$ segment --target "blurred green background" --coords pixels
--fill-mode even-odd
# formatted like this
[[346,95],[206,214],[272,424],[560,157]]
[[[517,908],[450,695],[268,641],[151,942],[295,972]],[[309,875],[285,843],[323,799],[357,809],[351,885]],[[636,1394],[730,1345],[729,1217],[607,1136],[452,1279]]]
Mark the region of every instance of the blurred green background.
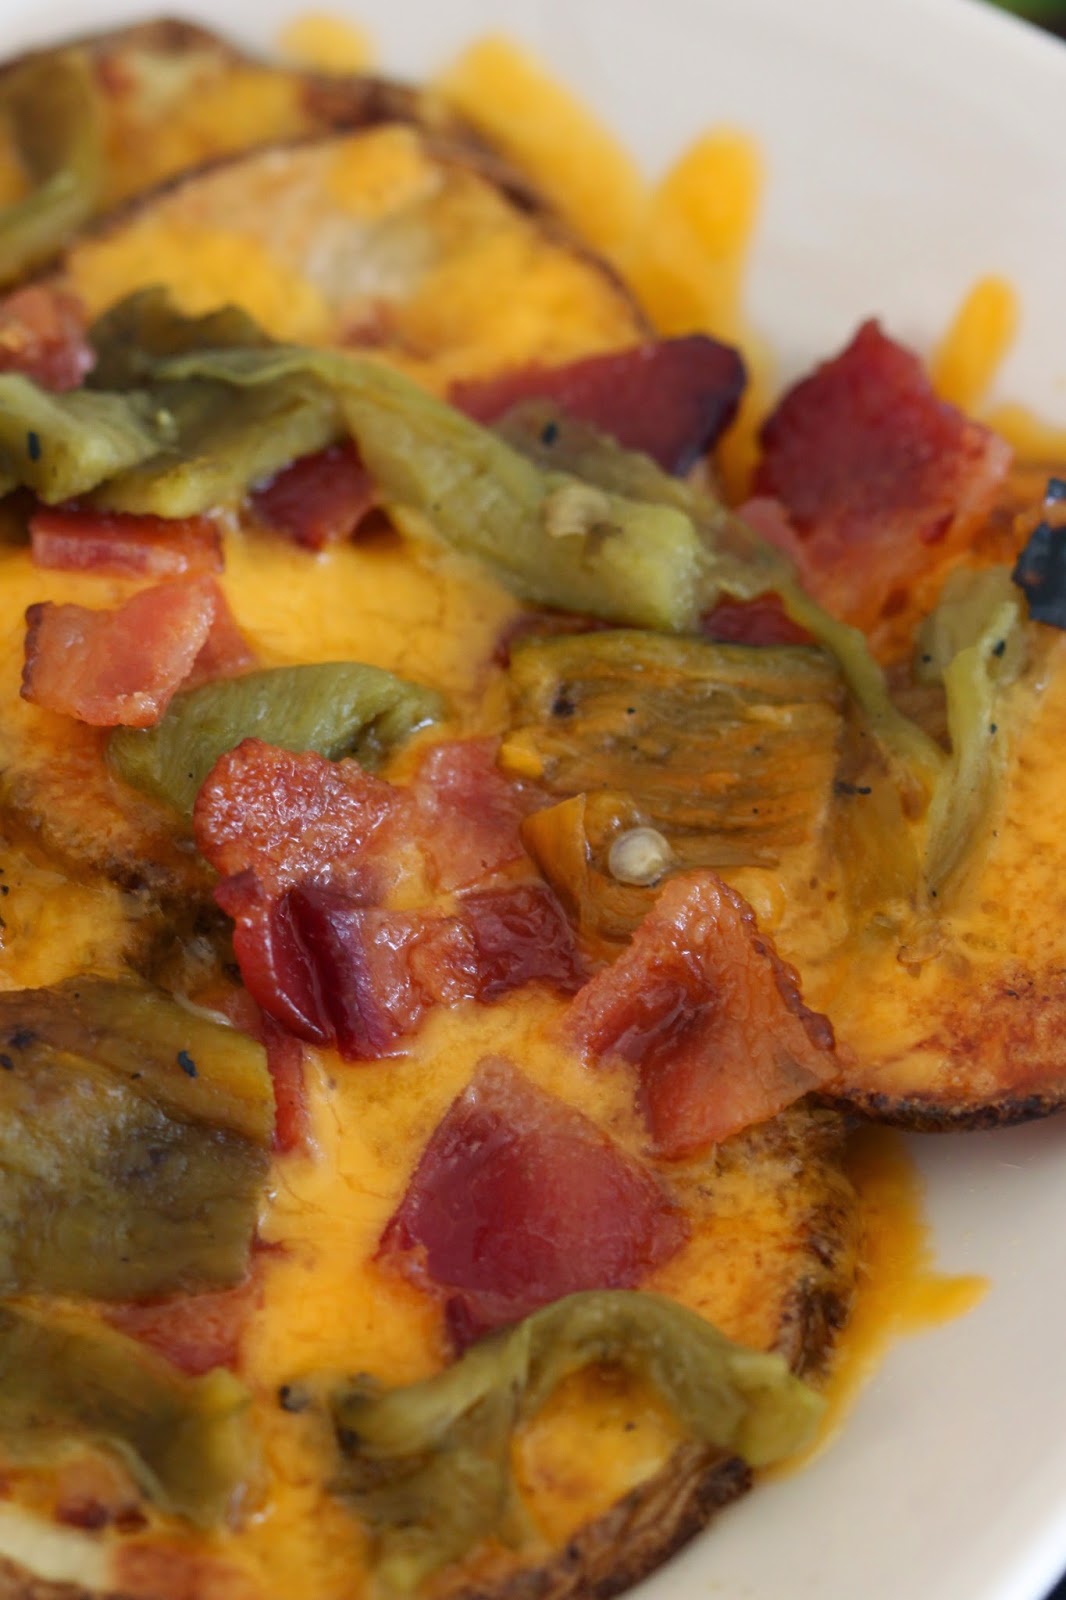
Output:
[[1062,36],[1066,37],[1066,0],[991,0],[998,5],[1002,8],[1046,27]]

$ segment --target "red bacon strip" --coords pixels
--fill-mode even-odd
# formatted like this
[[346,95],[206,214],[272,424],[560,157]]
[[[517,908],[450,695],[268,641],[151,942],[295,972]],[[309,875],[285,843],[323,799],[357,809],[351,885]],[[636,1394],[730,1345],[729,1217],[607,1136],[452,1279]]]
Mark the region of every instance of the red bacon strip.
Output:
[[448,741],[432,747],[420,765],[413,784],[417,825],[423,838],[429,872],[437,888],[462,889],[526,857],[518,829],[524,817],[540,803],[527,787],[508,780],[496,766],[497,740]]
[[361,903],[351,891],[315,884],[289,889],[272,901],[263,895],[251,872],[225,881],[216,892],[217,901],[235,921],[234,950],[245,985],[261,1007],[289,1031],[314,1043],[334,1046],[346,1060],[376,1059],[392,1053],[403,1038],[414,1032],[431,1006],[472,1000],[488,1003],[529,982],[544,982],[565,993],[576,991],[585,975],[567,919],[553,894],[545,885],[531,884],[488,890],[465,898],[455,913],[426,910],[399,912]]
[[261,1285],[254,1274],[233,1289],[183,1296],[160,1302],[111,1304],[103,1308],[105,1319],[114,1327],[144,1343],[189,1375],[198,1376],[216,1367],[236,1367],[242,1338],[247,1322],[261,1300]]
[[748,602],[721,599],[701,620],[701,632],[713,641],[758,646],[772,646],[811,643],[811,635],[792,621],[784,610],[780,598],[773,593]]
[[657,1152],[669,1158],[682,1158],[768,1118],[836,1074],[834,1043],[830,1021],[803,1005],[795,972],[780,960],[769,937],[760,932],[751,906],[712,872],[681,875],[669,882],[634,934],[630,949],[615,963],[594,976],[575,998],[567,1017],[567,1032],[592,1059],[620,1058],[640,1067],[640,1103]]
[[151,516],[134,516],[75,507],[39,507],[30,519],[31,553],[34,565],[46,569],[93,572],[118,576],[164,578],[220,572],[223,565],[220,534],[216,524],[208,516],[169,520]]
[[190,688],[209,681],[238,675],[256,665],[256,655],[241,632],[227,600],[221,589],[217,589],[214,616],[208,636],[183,687]]
[[0,301],[0,372],[19,372],[45,388],[58,392],[77,388],[94,365],[94,353],[86,338],[83,310],[79,300],[68,291],[33,285],[13,292]]
[[1000,438],[937,398],[917,357],[885,336],[876,322],[863,323],[849,347],[788,392],[762,429],[762,456],[755,474],[756,493],[782,501],[791,522],[774,539],[792,553],[806,588],[839,617],[865,629],[902,608],[914,581],[967,541],[993,504],[1010,462],[1010,449]]
[[549,1302],[582,1289],[630,1287],[678,1250],[687,1237],[687,1224],[656,1178],[580,1113],[534,1086],[505,1060],[483,1061],[471,1085],[454,1101],[424,1151],[398,1210],[386,1226],[377,1259],[444,1294],[449,1331],[459,1349],[487,1331],[517,1320]]
[[[245,985],[262,1009],[293,1034],[314,1043],[334,1045],[347,1060],[383,1056],[416,1027],[429,1006],[469,999],[486,1002],[533,980],[573,993],[585,976],[568,923],[552,892],[541,883],[523,883],[464,894],[455,910],[383,910],[379,899],[412,846],[431,861],[440,808],[431,798],[430,778],[437,773],[469,796],[492,750],[472,741],[430,762],[413,789],[404,790],[368,775],[353,761],[333,763],[312,753],[295,755],[248,739],[217,762],[196,799],[193,828],[200,851],[223,875],[215,899],[234,920],[234,949]],[[460,877],[467,882],[473,865],[510,859],[519,814],[494,792],[466,817],[472,834],[484,827],[484,844],[469,840]]]
[[274,900],[287,888],[309,882],[340,884],[360,901],[371,902],[386,888],[388,855],[411,806],[407,792],[367,773],[354,760],[330,761],[314,752],[292,753],[253,739],[247,739],[219,759],[198,794],[193,817],[194,835],[202,855],[225,877],[251,872],[264,896]]
[[306,1090],[304,1052],[301,1043],[288,1033],[271,1017],[264,1014],[261,1018],[259,1036],[266,1049],[268,1070],[272,1080],[275,1099],[275,1127],[273,1147],[278,1154],[287,1154],[299,1151],[306,1152],[312,1145],[311,1123]]
[[702,334],[653,342],[551,368],[532,366],[491,378],[457,383],[451,391],[451,402],[479,422],[492,423],[518,403],[535,398],[551,400],[570,415],[615,438],[624,448],[646,452],[667,472],[684,474],[707,452],[735,416],[746,379],[739,353]]
[[38,603],[28,608],[21,695],[38,705],[95,726],[150,726],[159,720],[177,689],[186,680],[210,634],[220,593],[213,579],[171,581],[140,592],[114,610],[94,610],[71,604]]
[[253,510],[260,522],[314,552],[352,536],[376,502],[376,489],[351,443],[335,444],[319,452],[298,459],[249,496]]

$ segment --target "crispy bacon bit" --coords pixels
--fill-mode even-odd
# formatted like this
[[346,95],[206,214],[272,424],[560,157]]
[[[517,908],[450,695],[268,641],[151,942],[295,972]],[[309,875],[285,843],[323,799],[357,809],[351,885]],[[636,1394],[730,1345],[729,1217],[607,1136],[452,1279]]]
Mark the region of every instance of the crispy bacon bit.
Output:
[[669,1158],[685,1157],[769,1117],[836,1074],[834,1043],[830,1021],[803,1005],[795,972],[779,958],[770,938],[761,932],[749,904],[710,871],[673,878],[637,929],[630,948],[614,965],[595,975],[576,997],[567,1019],[567,1031],[593,1059],[616,1057],[639,1065],[641,1106],[657,1152]]
[[254,1274],[233,1289],[183,1296],[161,1302],[112,1304],[104,1307],[104,1317],[111,1325],[152,1348],[185,1373],[198,1376],[216,1367],[236,1367],[243,1332],[261,1297],[261,1285]]
[[[223,876],[215,898],[235,923],[234,950],[246,988],[266,1013],[299,1039],[335,1046],[347,1060],[384,1056],[417,1026],[429,1006],[476,999],[487,1003],[528,982],[545,982],[566,993],[575,991],[585,976],[569,924],[553,893],[539,881],[466,893],[454,910],[391,911],[381,907],[381,896],[414,846],[430,858],[429,830],[438,830],[438,809],[425,786],[401,789],[367,774],[354,761],[330,762],[312,753],[294,754],[248,739],[217,762],[196,799],[193,831],[202,854]],[[488,791],[472,802],[466,825],[486,838],[465,843],[460,878],[465,885],[479,862],[493,869],[510,856],[518,817],[509,797],[491,790],[486,763],[492,747],[473,741],[446,751],[427,770],[469,797],[480,785]]]
[[474,949],[476,965],[471,981],[471,997],[488,1003],[517,988],[536,981],[547,983],[561,993],[572,993],[580,988],[586,973],[576,948],[572,929],[555,894],[543,883],[533,883],[464,894],[460,908]]
[[219,591],[213,579],[182,579],[143,590],[113,610],[94,610],[71,604],[38,603],[28,608],[21,695],[38,705],[96,726],[151,726],[159,720],[177,689],[187,678],[208,637],[216,613]]
[[224,876],[253,872],[263,894],[272,899],[293,885],[311,881],[341,884],[359,900],[373,900],[382,890],[385,851],[395,836],[392,825],[407,813],[410,803],[407,792],[371,775],[352,760],[333,762],[312,752],[294,753],[248,738],[218,761],[199,792],[194,812],[194,833],[200,853]]
[[87,571],[120,576],[162,578],[221,572],[223,564],[219,527],[209,518],[201,516],[175,520],[101,512],[79,507],[40,507],[35,511],[30,521],[32,560],[37,567],[60,570]]
[[483,1061],[471,1085],[452,1104],[423,1153],[398,1210],[384,1228],[377,1259],[444,1293],[449,1330],[457,1347],[569,1293],[585,1289],[630,1287],[678,1250],[688,1236],[685,1220],[655,1177],[578,1112],[530,1083],[506,1060]]
[[721,599],[701,620],[701,632],[715,642],[746,644],[754,646],[774,646],[812,643],[810,634],[793,622],[784,610],[780,598],[775,594],[769,594],[748,602]]
[[298,459],[249,496],[258,521],[314,552],[352,536],[377,499],[374,483],[360,461],[354,445],[347,441]]
[[221,907],[235,919],[234,949],[245,984],[260,1006],[291,1032],[314,1043],[333,1045],[346,1060],[384,1057],[417,1028],[429,1007],[469,1000],[488,1003],[529,982],[544,982],[564,992],[575,992],[584,974],[569,925],[554,895],[545,885],[529,884],[484,891],[464,898],[457,912],[392,911],[361,903],[352,892],[317,883],[291,888],[272,901],[264,896],[250,873],[225,881],[215,893]]
[[86,338],[83,309],[78,299],[68,291],[41,286],[30,286],[16,291],[0,301],[0,372],[19,372],[45,388],[58,392],[77,388],[94,364],[94,353]]
[[216,595],[215,615],[208,636],[195,661],[184,687],[191,688],[212,680],[236,676],[252,668],[256,663],[256,655],[241,632],[224,593],[219,589]]
[[755,475],[756,492],[782,501],[793,526],[779,540],[796,560],[802,581],[814,596],[843,619],[867,629],[906,599],[910,585],[964,544],[991,509],[1010,462],[1007,443],[937,398],[917,357],[885,336],[876,322],[863,323],[849,347],[787,393],[762,430],[763,454]]
[[497,740],[446,741],[431,748],[420,765],[413,786],[418,827],[422,830],[429,874],[441,889],[462,889],[525,857],[518,825],[539,802],[528,787],[508,779],[496,765]]
[[521,401],[539,398],[556,402],[563,411],[613,437],[626,448],[650,454],[665,471],[680,474],[687,472],[714,443],[734,417],[745,383],[744,365],[736,351],[702,334],[657,341],[551,368],[533,366],[492,378],[459,383],[452,388],[451,401],[480,422],[491,423]]
[[261,1020],[260,1037],[266,1049],[268,1070],[272,1080],[275,1098],[275,1127],[273,1147],[279,1155],[307,1151],[312,1143],[310,1116],[306,1092],[304,1050],[299,1041],[287,1032],[272,1018],[264,1014]]

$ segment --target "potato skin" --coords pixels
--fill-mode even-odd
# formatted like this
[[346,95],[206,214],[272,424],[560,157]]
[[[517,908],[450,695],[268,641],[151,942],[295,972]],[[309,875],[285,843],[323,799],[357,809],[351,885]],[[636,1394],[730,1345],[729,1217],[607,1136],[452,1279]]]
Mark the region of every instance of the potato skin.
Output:
[[[457,1567],[430,1586],[426,1600],[603,1600],[637,1583],[704,1528],[716,1510],[749,1489],[752,1475],[744,1463],[701,1445],[682,1444],[658,1472],[584,1527],[540,1564],[517,1569],[512,1558]],[[0,785],[0,815],[45,856],[61,860],[74,876],[101,874],[176,910],[184,897],[204,905],[210,886],[195,858],[187,860],[165,823],[125,796],[116,797],[101,775],[98,787],[80,788],[71,813],[62,816],[45,770],[27,777],[11,766]],[[790,1123],[782,1133],[791,1161],[809,1157],[815,1170],[811,1200],[794,1236],[796,1273],[774,1302],[776,1345],[798,1372],[816,1373],[825,1367],[850,1303],[857,1252],[855,1201],[840,1173],[839,1158],[843,1121],[825,1112],[797,1132]],[[411,122],[427,131],[427,143],[442,163],[474,173],[537,223],[549,238],[587,263],[628,315],[634,341],[649,330],[645,319],[613,270],[576,241],[533,190],[485,146],[418,91],[370,78],[338,79],[297,73],[313,133],[323,134],[392,121]],[[220,62],[248,59],[223,41],[190,24],[163,20],[85,41],[94,57],[120,84],[124,54],[138,50],[178,57],[215,49]],[[89,231],[98,238],[113,234],[167,196],[196,185],[205,174],[256,160],[256,153],[224,152],[125,197]],[[0,1556],[0,1600],[131,1600],[121,1586],[101,1591],[36,1577],[26,1568]],[[67,779],[57,787],[73,792]]]
[[490,1576],[472,1584],[461,1579],[434,1585],[427,1591],[432,1600],[579,1600],[607,1600],[647,1576],[705,1527],[715,1511],[749,1489],[752,1475],[742,1461],[694,1444],[680,1445],[664,1469],[615,1504],[605,1515],[582,1528],[551,1561],[494,1582]]

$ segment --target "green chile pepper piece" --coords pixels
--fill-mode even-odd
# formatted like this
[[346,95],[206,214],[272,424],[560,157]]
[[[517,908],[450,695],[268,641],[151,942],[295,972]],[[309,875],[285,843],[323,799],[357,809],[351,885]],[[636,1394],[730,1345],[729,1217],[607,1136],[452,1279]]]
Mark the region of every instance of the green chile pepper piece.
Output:
[[237,393],[229,384],[201,381],[159,382],[156,375],[161,360],[198,350],[269,349],[272,344],[245,312],[230,306],[196,318],[179,313],[164,290],[151,287],[128,296],[98,319],[88,335],[98,358],[88,383],[99,391],[148,392],[157,415],[167,418],[170,436],[156,452],[100,479],[92,501],[103,510],[179,518],[238,503],[251,485],[268,478],[295,459],[324,447],[343,431],[337,407],[328,390],[314,380],[296,375],[267,389]]
[[110,737],[107,756],[118,777],[170,804],[189,817],[200,786],[219,757],[249,736],[294,752],[312,750],[332,760],[351,755],[371,769],[414,731],[443,716],[443,702],[436,692],[369,665],[345,662],[274,668],[211,683],[176,696],[159,724],[149,730],[117,729]]
[[1025,600],[1004,566],[976,572],[961,570],[949,575],[936,611],[923,624],[918,641],[919,676],[944,682],[952,753],[929,806],[923,875],[927,894],[943,911],[946,893],[974,853],[980,838],[989,825],[1007,760],[1008,742],[999,708],[1003,694],[1020,675],[1025,665]]
[[45,503],[54,504],[84,495],[105,480],[154,457],[173,435],[173,420],[146,394],[125,395],[79,390],[58,394],[46,391],[21,374],[0,374],[0,485],[7,489],[19,483],[33,489]]
[[5,992],[0,1002],[0,1293],[86,1294],[99,1299],[134,1299],[236,1284],[245,1274],[268,1165],[273,1121],[273,1093],[262,1047],[246,1036],[139,984],[86,978],[39,990]]
[[245,347],[269,349],[272,342],[245,311],[235,306],[226,306],[200,316],[188,316],[177,309],[165,288],[151,287],[132,292],[101,315],[89,329],[89,341],[95,353],[95,363],[85,382],[95,389],[119,391],[140,388],[149,384],[160,359],[208,349],[215,350]]
[[137,1342],[85,1317],[53,1311],[47,1315],[12,1305],[0,1305],[0,1437],[9,1449],[30,1457],[44,1456],[74,1437],[117,1455],[144,1494],[162,1509],[206,1527],[222,1522],[256,1470],[256,1457],[246,1422],[248,1391],[230,1372],[218,1368],[202,1377],[187,1377]]
[[753,647],[627,631],[520,639],[511,649],[512,732],[505,738],[500,759],[505,768],[537,775],[537,782],[558,797],[615,790],[629,794],[645,819],[669,839],[679,869],[773,863],[821,827],[836,770],[844,696],[842,680],[831,657],[809,646]]
[[418,519],[416,527],[488,565],[503,583],[521,597],[637,625],[676,631],[696,625],[707,564],[705,549],[689,517],[676,507],[631,500],[590,486],[568,474],[543,471],[505,443],[399,373],[373,361],[335,353],[278,346],[272,353],[245,349],[191,355],[160,363],[156,376],[173,381],[193,378],[228,382],[239,388],[268,388],[299,377],[316,379],[330,390],[370,472],[397,520]]
[[343,1461],[336,1487],[355,1504],[375,1533],[378,1578],[386,1591],[409,1595],[423,1579],[491,1534],[520,1539],[523,1526],[509,1464],[511,1435],[521,1421],[534,1415],[564,1377],[592,1363],[613,1362],[651,1383],[694,1440],[761,1467],[801,1448],[812,1439],[825,1402],[790,1371],[783,1357],[739,1347],[694,1312],[664,1297],[640,1291],[591,1291],[568,1296],[470,1348],[455,1364],[428,1380],[385,1392],[365,1378],[336,1393],[331,1406]]
[[33,187],[27,196],[0,211],[0,286],[9,284],[55,255],[95,210],[102,184],[104,159],[102,121],[98,97],[89,65],[81,51],[71,50],[38,55],[0,80],[0,115],[10,123],[17,149]]

